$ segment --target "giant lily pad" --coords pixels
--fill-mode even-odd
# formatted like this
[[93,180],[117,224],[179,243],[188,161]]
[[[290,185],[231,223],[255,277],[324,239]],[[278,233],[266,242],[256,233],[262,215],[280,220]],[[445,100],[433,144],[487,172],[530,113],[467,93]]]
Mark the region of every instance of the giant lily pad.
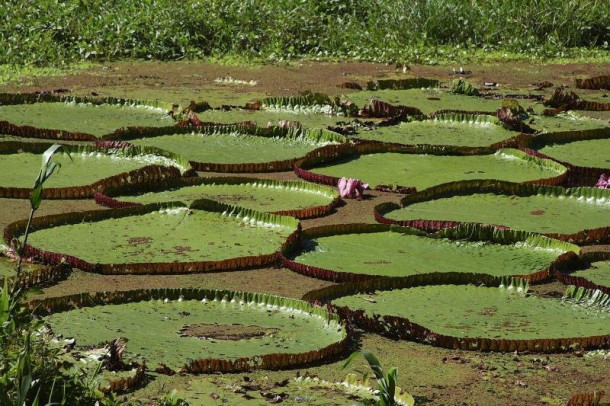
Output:
[[[163,205],[153,204],[114,211],[103,210],[35,218],[33,224],[36,230],[30,234],[26,251],[33,255],[39,255],[51,262],[60,262],[64,260],[81,269],[104,273],[177,273],[246,268],[270,264],[276,259],[276,253],[287,240],[295,238],[299,222],[291,217],[268,214],[200,199],[188,207],[181,203]],[[18,221],[7,226],[4,237],[19,236],[23,231],[26,221]]]
[[368,131],[360,131],[357,137],[362,139],[403,144],[418,144],[453,145],[479,147],[488,146],[506,140],[516,134],[504,128],[497,118],[487,115],[478,115],[458,114],[454,113],[438,115],[430,119],[426,118],[416,119],[393,126],[381,127],[377,129]]
[[597,289],[607,294],[610,294],[610,253],[603,251],[589,251],[581,255],[584,264],[589,264],[585,267],[581,266],[570,273],[556,272],[556,278],[564,284],[573,285],[590,289]]
[[381,225],[352,224],[348,225],[325,226],[304,231],[301,251],[292,254],[285,252],[284,264],[295,271],[312,276],[339,281],[353,281],[375,276],[403,276],[435,272],[469,272],[484,273],[497,276],[508,275],[523,275],[538,280],[548,278],[548,268],[562,261],[563,254],[570,252],[573,256],[580,250],[577,246],[535,235],[510,231],[495,231],[475,226],[445,230],[429,235],[407,228],[398,228]]
[[[166,103],[134,100],[72,97],[63,97],[47,95],[14,95],[0,94],[0,121],[6,121],[14,125],[23,126],[29,126],[41,129],[57,130],[68,133],[89,134],[97,138],[121,128],[134,126],[153,127],[171,126],[175,124],[174,120],[168,113],[172,106]],[[31,135],[36,137],[35,130]]]
[[449,155],[450,152],[439,147],[438,150],[422,148],[392,152],[368,153],[359,154],[355,151],[335,156],[335,159],[328,159],[323,166],[306,160],[300,165],[309,169],[313,174],[336,178],[343,177],[358,178],[371,185],[392,184],[415,187],[419,190],[451,181],[475,179],[495,179],[519,182],[535,182],[543,180],[553,183],[560,181],[565,176],[566,168],[550,160],[533,157],[521,151],[512,149],[501,149],[494,154],[472,155]]
[[[46,182],[43,197],[50,198],[91,197],[94,192],[102,190],[107,185],[127,184],[132,185],[146,180],[150,181],[177,176],[188,168],[188,163],[176,156],[154,148],[142,147],[115,149],[103,149],[86,146],[66,146],[52,158],[61,164],[60,175],[52,177]],[[8,141],[0,144],[0,197],[28,198],[33,182],[33,175],[39,171],[42,154],[51,145],[44,143],[21,143]]]
[[366,91],[356,92],[349,95],[348,98],[358,105],[364,105],[368,103],[370,99],[377,99],[395,105],[405,105],[419,108],[425,114],[429,114],[436,111],[445,110],[465,110],[473,112],[494,112],[500,108],[502,104],[502,100],[487,99],[479,97],[456,94],[436,88],[427,88],[423,89],[391,90]]
[[178,133],[166,132],[167,135],[157,135],[133,140],[133,144],[154,146],[180,155],[189,160],[196,170],[204,171],[247,172],[281,171],[291,169],[294,161],[298,158],[315,149],[325,145],[347,141],[342,135],[324,130],[287,130],[275,128],[266,129],[248,126],[213,126],[198,128],[198,132]]
[[344,351],[347,333],[335,317],[330,315],[323,309],[299,300],[254,293],[187,289],[169,290],[133,291],[77,295],[47,299],[33,304],[44,314],[53,313],[45,319],[55,334],[76,338],[77,348],[84,348],[114,339],[119,335],[128,339],[125,358],[142,358],[150,365],[164,364],[174,370],[181,368],[188,372],[233,372],[259,368],[270,369],[281,369],[324,359]]
[[[67,276],[71,270],[67,267],[62,265],[55,266],[51,266],[23,261],[22,264],[22,271],[20,278],[17,282],[19,286],[26,288],[35,285],[43,283],[48,284],[49,282],[61,280]],[[16,261],[0,255],[0,284],[3,279],[7,278],[11,279],[17,277]]]
[[539,351],[543,350],[544,341],[554,341],[561,344],[553,350],[567,350],[569,346],[577,344],[586,347],[605,346],[610,336],[610,297],[598,291],[568,289],[564,298],[545,298],[526,294],[522,291],[505,286],[493,287],[466,285],[437,285],[433,286],[415,286],[403,289],[381,290],[372,293],[343,296],[332,301],[337,306],[346,306],[352,311],[361,310],[370,318],[378,316],[405,320],[429,331],[427,338],[433,344],[438,344],[451,337],[467,345],[469,349],[481,349],[484,340],[509,342]]
[[289,215],[299,218],[306,218],[328,214],[338,202],[339,196],[336,189],[299,181],[280,181],[246,178],[215,177],[217,178],[178,178],[156,183],[142,188],[148,190],[152,186],[155,191],[136,194],[134,188],[107,188],[104,192],[106,196],[96,195],[96,201],[109,207],[123,207],[133,204],[145,204],[159,202],[181,201],[189,204],[194,201],[203,198],[209,198],[220,202],[248,207],[256,210]]
[[598,285],[610,288],[610,261],[599,261],[591,264],[589,268],[585,270],[581,270],[571,273],[572,276],[582,277]]
[[548,145],[541,149],[540,152],[556,159],[576,166],[602,168],[610,168],[610,130],[608,138],[577,141],[568,143]]
[[606,240],[610,223],[609,211],[610,191],[596,188],[575,188],[569,189],[558,187],[523,185],[500,182],[471,181],[450,183],[405,197],[402,201],[402,208],[396,205],[380,205],[377,209],[383,216],[378,217],[379,221],[389,222],[426,229],[435,229],[452,226],[461,223],[478,223],[507,226],[511,228],[539,233],[574,242],[598,242]]
[[576,114],[572,112],[562,113],[556,116],[532,116],[526,122],[528,125],[536,130],[547,133],[573,131],[579,131],[595,129],[608,128],[610,127],[610,123],[607,121],[594,119]]
[[325,128],[328,126],[334,125],[341,120],[345,120],[345,118],[320,114],[302,114],[286,112],[279,112],[260,110],[232,109],[227,111],[211,109],[201,113],[197,113],[198,118],[204,122],[223,123],[227,124],[248,121],[254,122],[259,126],[264,127],[271,123],[278,126],[279,121],[296,122],[307,128]]

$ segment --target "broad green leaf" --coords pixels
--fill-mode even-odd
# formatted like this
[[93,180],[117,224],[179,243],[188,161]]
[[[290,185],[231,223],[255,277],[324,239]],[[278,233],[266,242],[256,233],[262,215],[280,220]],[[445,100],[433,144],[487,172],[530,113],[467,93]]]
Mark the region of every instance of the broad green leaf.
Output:
[[10,315],[9,291],[8,286],[8,278],[4,278],[4,283],[2,291],[0,295],[0,325],[3,325],[9,319]]

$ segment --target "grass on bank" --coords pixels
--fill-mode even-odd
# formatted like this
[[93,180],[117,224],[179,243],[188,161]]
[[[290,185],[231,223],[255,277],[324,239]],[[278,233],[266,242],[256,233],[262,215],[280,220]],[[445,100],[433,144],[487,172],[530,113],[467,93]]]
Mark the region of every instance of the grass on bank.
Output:
[[103,0],[25,0],[0,3],[0,65],[58,66],[86,60],[106,61],[127,58],[168,60],[209,58],[281,61],[299,57],[357,59],[385,62],[439,63],[470,58],[502,57],[536,59],[563,58],[607,58],[610,40],[610,2],[602,0],[431,0],[414,2],[407,0],[278,0],[266,2],[228,0],[186,0],[178,4],[171,0],[108,1]]

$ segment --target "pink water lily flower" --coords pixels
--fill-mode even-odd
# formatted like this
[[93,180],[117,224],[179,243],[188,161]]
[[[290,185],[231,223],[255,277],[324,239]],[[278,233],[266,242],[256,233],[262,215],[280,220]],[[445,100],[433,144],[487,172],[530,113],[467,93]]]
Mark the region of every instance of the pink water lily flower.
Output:
[[607,189],[610,188],[610,180],[606,174],[602,174],[599,179],[595,187],[603,189]]
[[355,198],[359,200],[363,199],[363,191],[369,188],[369,184],[364,183],[358,179],[347,178],[343,177],[338,182],[338,188],[341,198]]

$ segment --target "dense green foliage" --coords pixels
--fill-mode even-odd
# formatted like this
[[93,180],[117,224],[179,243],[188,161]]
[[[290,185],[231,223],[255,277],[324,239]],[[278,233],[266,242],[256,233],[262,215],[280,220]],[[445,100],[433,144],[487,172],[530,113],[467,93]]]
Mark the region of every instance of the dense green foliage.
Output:
[[464,49],[518,53],[532,57],[559,57],[574,53],[565,51],[569,48],[590,47],[607,50],[610,34],[607,17],[610,13],[610,2],[603,0],[430,0],[423,1],[323,0],[278,0],[269,2],[212,0],[208,1],[188,0],[179,3],[169,0],[110,1],[106,0],[21,0],[0,3],[0,43],[4,45],[0,57],[0,64],[31,64],[45,65],[92,58],[97,59],[119,58],[174,59],[208,56],[224,56],[281,59],[299,56],[357,58],[376,60],[407,60],[423,62],[451,58],[458,59]]

